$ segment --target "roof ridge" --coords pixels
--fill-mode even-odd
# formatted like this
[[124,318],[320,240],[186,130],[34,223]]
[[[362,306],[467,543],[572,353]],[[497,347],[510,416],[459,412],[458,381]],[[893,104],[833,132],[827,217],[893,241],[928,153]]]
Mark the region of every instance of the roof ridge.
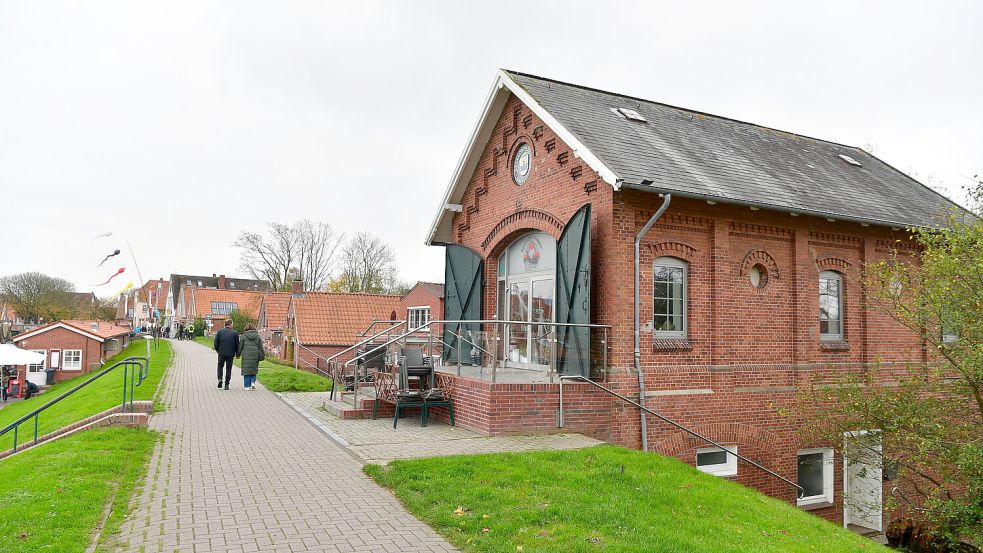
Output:
[[389,294],[366,292],[349,292],[327,291],[305,291],[304,294],[338,295],[356,296],[387,297],[400,298],[403,296],[396,294]]
[[500,70],[511,75],[518,75],[589,91],[610,95],[661,106],[675,110],[686,112],[716,119],[783,133],[858,151],[873,156],[859,147],[777,128],[752,122],[675,105],[597,88],[512,70],[503,68]]

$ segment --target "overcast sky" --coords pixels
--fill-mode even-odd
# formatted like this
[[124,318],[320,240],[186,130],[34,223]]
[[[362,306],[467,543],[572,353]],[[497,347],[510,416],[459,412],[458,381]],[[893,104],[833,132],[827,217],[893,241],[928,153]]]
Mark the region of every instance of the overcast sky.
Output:
[[[983,4],[976,2],[822,2],[801,10],[789,2],[396,2],[179,2],[57,2],[0,0],[0,220],[7,238],[0,247],[0,275],[37,270],[63,277],[104,297],[139,279],[122,237],[128,236],[144,279],[178,273],[239,275],[239,254],[230,244],[241,230],[261,230],[267,221],[322,220],[344,233],[372,231],[394,246],[404,280],[443,280],[442,249],[423,246],[425,234],[499,66],[686,107],[872,149],[874,154],[961,201],[959,190],[973,174],[983,173]],[[120,267],[127,271],[108,286],[92,288]],[[95,270],[105,254],[120,247],[125,254]]]

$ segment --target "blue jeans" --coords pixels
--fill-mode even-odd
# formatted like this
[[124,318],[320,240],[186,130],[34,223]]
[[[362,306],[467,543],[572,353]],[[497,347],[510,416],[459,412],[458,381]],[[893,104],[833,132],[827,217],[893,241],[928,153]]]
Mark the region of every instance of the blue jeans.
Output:
[[251,387],[255,382],[256,380],[256,376],[254,375],[245,375],[243,376],[244,382],[244,387],[247,388]]

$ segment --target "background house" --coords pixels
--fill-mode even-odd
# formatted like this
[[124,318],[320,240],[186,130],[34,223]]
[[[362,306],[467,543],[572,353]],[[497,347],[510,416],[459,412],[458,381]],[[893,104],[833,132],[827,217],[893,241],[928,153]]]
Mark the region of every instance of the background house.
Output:
[[255,291],[246,291],[225,289],[190,288],[190,305],[191,309],[188,315],[190,321],[199,318],[212,322],[208,334],[213,334],[222,328],[225,320],[229,318],[230,312],[237,311],[252,319],[257,320],[261,303],[263,299],[263,293]]
[[285,343],[284,334],[287,329],[288,314],[291,297],[291,292],[271,292],[264,295],[259,310],[257,328],[266,345],[267,350],[277,357],[283,357]]
[[237,278],[214,274],[210,276],[173,274],[170,277],[170,284],[167,289],[167,309],[171,310],[167,317],[167,321],[171,328],[172,333],[177,331],[177,324],[186,325],[193,321],[196,310],[192,300],[192,291],[198,289],[205,289],[260,292],[264,293],[269,292],[269,283],[263,280]]
[[13,342],[19,347],[45,354],[45,363],[19,368],[20,378],[42,385],[45,383],[45,369],[51,368],[56,370],[54,377],[56,382],[87,373],[100,367],[104,361],[128,345],[131,329],[119,326],[107,321],[85,320],[64,320],[47,324],[19,334],[13,338]]

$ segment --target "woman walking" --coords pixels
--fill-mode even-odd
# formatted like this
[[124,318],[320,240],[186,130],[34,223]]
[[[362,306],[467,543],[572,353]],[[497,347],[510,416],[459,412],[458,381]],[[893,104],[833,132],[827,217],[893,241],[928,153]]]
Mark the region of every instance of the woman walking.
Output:
[[245,330],[239,341],[237,358],[240,357],[240,366],[244,381],[244,388],[251,390],[256,390],[255,381],[259,366],[259,362],[265,358],[265,353],[262,342],[254,325],[250,323],[246,325]]

